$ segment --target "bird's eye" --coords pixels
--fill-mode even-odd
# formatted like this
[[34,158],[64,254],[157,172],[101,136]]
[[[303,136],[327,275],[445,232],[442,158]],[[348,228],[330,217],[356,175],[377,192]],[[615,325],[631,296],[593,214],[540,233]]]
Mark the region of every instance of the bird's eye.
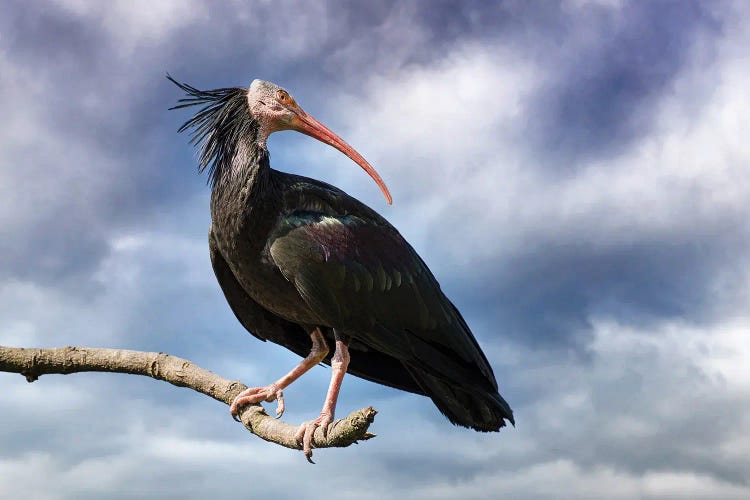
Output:
[[282,104],[288,107],[296,107],[296,103],[293,97],[289,95],[286,91],[282,90],[277,90],[277,101]]

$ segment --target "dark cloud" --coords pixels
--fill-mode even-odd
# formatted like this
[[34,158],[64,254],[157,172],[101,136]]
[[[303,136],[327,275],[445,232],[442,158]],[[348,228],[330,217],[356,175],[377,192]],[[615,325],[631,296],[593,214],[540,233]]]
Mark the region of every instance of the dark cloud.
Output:
[[[696,339],[688,331],[671,340],[656,328],[641,337],[621,337],[613,344],[618,351],[604,352],[596,348],[587,368],[570,370],[562,367],[568,364],[580,364],[575,358],[533,356],[539,364],[526,381],[519,381],[525,388],[524,393],[537,393],[544,404],[525,404],[518,409],[529,419],[539,446],[537,452],[551,460],[564,457],[590,470],[606,465],[638,476],[652,472],[688,471],[743,485],[748,479],[746,461],[729,458],[708,450],[705,445],[727,446],[735,438],[732,430],[742,426],[743,412],[737,409],[738,401],[721,378],[714,375],[686,356],[685,346]],[[579,405],[586,406],[585,418],[578,414]],[[555,378],[559,371],[568,373],[567,377]],[[536,390],[529,391],[530,386],[536,386]]]
[[3,43],[11,58],[17,61],[26,61],[36,67],[40,73],[52,72],[57,74],[59,83],[63,84],[70,83],[73,78],[78,85],[95,74],[96,67],[105,62],[105,54],[112,51],[111,41],[102,30],[102,26],[90,23],[52,3],[40,3],[30,4],[11,0],[6,3],[5,14],[2,19]]
[[510,339],[539,348],[554,347],[585,349],[592,331],[591,318],[606,317],[644,328],[656,322],[678,318],[698,324],[714,321],[724,313],[723,305],[716,302],[716,279],[718,275],[737,276],[724,282],[724,291],[728,296],[742,288],[743,253],[748,243],[747,235],[728,231],[720,234],[669,234],[656,239],[637,239],[628,243],[604,247],[584,241],[548,240],[537,241],[521,255],[495,262],[479,261],[465,271],[464,280],[447,282],[449,289],[456,290],[463,310],[473,317],[480,318],[485,339]]
[[[245,84],[258,76],[286,85],[310,109],[340,120],[331,104],[334,93],[365,97],[373,75],[394,75],[429,67],[479,46],[489,55],[509,48],[538,65],[544,85],[518,119],[529,124],[513,135],[545,174],[578,174],[577,162],[616,158],[649,134],[655,106],[684,68],[696,43],[710,50],[724,27],[716,12],[697,2],[630,2],[618,7],[546,2],[391,2],[268,2],[246,5],[212,3],[203,14],[180,21],[175,10],[155,33],[144,35],[128,23],[106,23],[95,9],[81,15],[57,4],[7,3],[1,21],[0,56],[31,80],[0,77],[0,88],[10,91],[2,104],[18,128],[35,123],[30,140],[7,145],[0,182],[13,182],[23,194],[10,227],[0,227],[0,311],[17,338],[44,345],[81,343],[169,352],[189,358],[211,370],[252,383],[267,384],[299,361],[280,347],[257,341],[238,325],[213,279],[205,244],[208,187],[195,172],[194,150],[175,131],[186,115],[165,110],[181,95],[164,77],[164,72],[203,88]],[[428,400],[347,377],[339,411],[374,403],[381,411],[375,426],[380,437],[355,449],[319,452],[328,472],[326,487],[298,455],[249,439],[218,404],[148,379],[92,374],[43,379],[28,387],[19,376],[8,376],[0,406],[0,496],[38,491],[40,496],[95,498],[114,491],[123,498],[154,495],[183,498],[245,494],[297,498],[302,494],[335,498],[355,493],[376,498],[386,493],[417,498],[468,491],[473,481],[514,484],[530,499],[538,489],[517,480],[552,462],[574,463],[584,487],[596,486],[599,469],[613,470],[638,487],[646,473],[680,472],[743,485],[746,463],[725,450],[742,432],[746,404],[732,380],[718,380],[683,343],[670,344],[661,326],[669,321],[713,332],[725,306],[715,294],[716,276],[729,275],[727,295],[740,288],[748,239],[736,213],[719,213],[702,228],[676,228],[658,235],[636,223],[626,239],[592,234],[589,227],[568,227],[545,234],[543,226],[518,228],[527,235],[521,251],[503,252],[501,241],[478,257],[456,265],[433,244],[424,255],[473,328],[496,368],[503,392],[516,411],[518,427],[491,437],[451,427]],[[319,412],[330,371],[317,367],[286,392],[289,422],[305,420]],[[402,227],[405,235],[426,233],[438,240],[467,220],[460,207],[445,207],[446,216],[429,228]],[[300,146],[273,137],[274,165],[297,164]],[[602,321],[652,334],[646,342],[607,337]],[[586,493],[570,482],[559,482],[559,495]],[[18,463],[39,477],[24,484]],[[272,476],[286,470],[281,493]],[[474,256],[477,243],[466,241],[465,253]],[[489,486],[476,497],[497,497]],[[418,212],[409,222],[427,224]],[[403,168],[425,169],[419,160]]]
[[621,9],[587,9],[583,15],[564,19],[565,33],[559,48],[549,48],[548,63],[557,66],[552,81],[534,98],[533,121],[529,123],[531,146],[542,151],[549,169],[568,172],[577,168],[582,161],[603,155],[614,155],[624,152],[633,141],[648,134],[652,125],[654,107],[685,63],[688,55],[697,48],[707,51],[721,32],[721,22],[710,7],[700,2],[661,2],[626,2]]

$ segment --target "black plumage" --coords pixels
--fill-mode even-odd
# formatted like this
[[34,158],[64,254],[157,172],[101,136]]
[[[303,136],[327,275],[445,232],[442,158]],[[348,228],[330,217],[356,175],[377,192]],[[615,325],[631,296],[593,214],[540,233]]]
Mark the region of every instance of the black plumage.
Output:
[[[270,169],[264,134],[281,129],[267,116],[256,116],[248,102],[253,98],[248,89],[234,88],[202,91],[168,78],[188,94],[175,108],[202,106],[179,130],[192,130],[192,142],[201,146],[200,170],[208,169],[212,187],[209,241],[213,269],[232,311],[247,330],[260,339],[275,342],[304,357],[311,351],[310,334],[318,327],[332,352],[337,340],[346,339],[351,358],[347,372],[378,383],[429,397],[452,423],[483,431],[496,431],[514,418],[510,407],[499,394],[493,371],[461,314],[447,298],[427,266],[396,229],[372,209],[338,189],[323,182]],[[266,107],[267,95],[277,95],[282,105],[286,94],[301,115],[307,116],[282,89],[261,81],[258,102]]]

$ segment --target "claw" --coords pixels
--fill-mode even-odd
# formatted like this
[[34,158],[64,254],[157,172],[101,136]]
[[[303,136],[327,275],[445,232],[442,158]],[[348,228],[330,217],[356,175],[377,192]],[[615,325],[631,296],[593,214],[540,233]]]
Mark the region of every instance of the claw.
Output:
[[329,413],[321,413],[320,416],[313,420],[308,421],[301,424],[295,435],[295,439],[297,443],[302,445],[304,454],[308,461],[309,462],[314,464],[311,458],[312,456],[312,441],[315,431],[318,427],[322,427],[323,436],[327,438],[328,426],[333,422],[333,415]]
[[250,404],[256,404],[263,401],[270,402],[278,400],[276,414],[276,418],[280,418],[284,411],[283,391],[276,388],[275,383],[265,387],[261,387],[249,388],[241,392],[233,401],[230,407],[230,413],[235,421],[239,421],[239,411],[241,407]]
[[285,410],[285,405],[283,395],[283,391],[279,390],[276,394],[277,403],[276,414],[276,419],[280,419],[283,414]]

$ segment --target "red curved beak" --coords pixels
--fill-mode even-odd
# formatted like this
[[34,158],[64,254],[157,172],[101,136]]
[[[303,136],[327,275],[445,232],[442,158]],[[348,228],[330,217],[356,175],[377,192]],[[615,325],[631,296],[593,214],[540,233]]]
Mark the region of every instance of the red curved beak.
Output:
[[390,193],[383,180],[374,168],[355,150],[342,139],[321,123],[301,109],[298,109],[296,114],[291,123],[291,128],[321,141],[339,150],[351,159],[370,175],[380,188],[386,199],[388,204],[392,204],[392,198]]

